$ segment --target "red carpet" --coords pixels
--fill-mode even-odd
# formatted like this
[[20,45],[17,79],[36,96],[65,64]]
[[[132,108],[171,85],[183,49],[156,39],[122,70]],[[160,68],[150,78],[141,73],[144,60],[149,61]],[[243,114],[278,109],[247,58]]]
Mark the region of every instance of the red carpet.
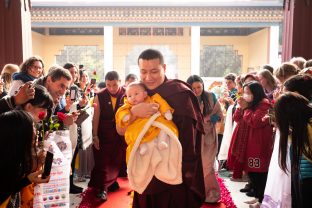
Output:
[[104,208],[129,208],[132,201],[132,199],[128,194],[128,193],[131,189],[129,187],[127,178],[118,178],[118,181],[120,188],[118,191],[114,192],[109,192],[108,195],[108,199],[105,203],[101,203],[95,196],[96,194],[93,189],[88,188],[83,194],[82,192],[82,200],[79,206],[79,208],[93,208],[97,207]]
[[[125,178],[119,178],[118,181],[120,188],[117,192],[109,193],[108,196],[108,201],[104,203],[101,203],[95,196],[95,194],[93,190],[89,188],[82,195],[82,200],[80,204],[79,208],[96,208],[94,207],[103,208],[128,208],[131,206],[132,198],[127,193],[131,190],[130,189],[128,185],[128,180]],[[203,204],[202,208],[236,208],[236,207],[232,200],[230,193],[227,189],[224,184],[223,179],[219,178],[218,177],[219,186],[220,184],[221,194],[221,202],[212,204],[206,204],[208,203]]]

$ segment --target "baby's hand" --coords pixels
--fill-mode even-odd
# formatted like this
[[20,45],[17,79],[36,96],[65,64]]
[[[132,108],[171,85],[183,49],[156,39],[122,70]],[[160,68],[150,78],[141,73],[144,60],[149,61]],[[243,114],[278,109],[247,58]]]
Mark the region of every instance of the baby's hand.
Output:
[[129,113],[128,115],[125,115],[122,119],[123,122],[125,122],[129,121],[130,117]]
[[164,113],[164,117],[168,120],[172,120],[172,114],[170,110],[169,110]]

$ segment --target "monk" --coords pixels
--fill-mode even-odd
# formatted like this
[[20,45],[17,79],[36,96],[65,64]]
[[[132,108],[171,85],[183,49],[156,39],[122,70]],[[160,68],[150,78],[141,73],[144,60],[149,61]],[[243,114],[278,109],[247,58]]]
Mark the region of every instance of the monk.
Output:
[[[166,100],[171,107],[175,110],[172,121],[178,126],[179,138],[182,148],[182,183],[177,185],[170,185],[159,180],[154,176],[142,194],[135,192],[132,206],[135,208],[167,208],[171,207],[188,208],[193,208],[200,207],[204,200],[205,192],[203,178],[203,173],[201,157],[201,139],[203,132],[203,120],[200,111],[199,104],[196,97],[190,88],[185,82],[178,80],[168,80],[165,75],[166,68],[164,62],[163,56],[158,50],[148,49],[141,53],[138,59],[138,63],[140,70],[140,76],[141,80],[146,86],[149,96],[151,96],[157,93]],[[144,118],[152,115],[158,111],[158,104],[154,103],[141,103],[131,108],[131,121],[138,117]],[[118,133],[123,134],[126,128],[121,129],[117,127]]]
[[95,164],[91,174],[91,178],[88,186],[96,189],[97,197],[103,202],[107,201],[107,192],[110,188],[111,192],[119,188],[117,181],[116,182],[125,154],[126,148],[126,144],[124,140],[124,137],[119,135],[116,130],[115,115],[116,111],[122,104],[122,97],[124,96],[125,90],[121,85],[118,73],[115,71],[111,71],[106,74],[105,78],[106,88],[98,93],[93,102],[97,104],[94,109],[93,126],[92,132],[93,136],[93,151]]

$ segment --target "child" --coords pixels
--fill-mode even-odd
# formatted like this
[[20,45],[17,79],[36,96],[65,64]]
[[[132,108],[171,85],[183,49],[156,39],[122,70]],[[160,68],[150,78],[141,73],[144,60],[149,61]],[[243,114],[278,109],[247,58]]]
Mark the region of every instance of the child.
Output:
[[[129,124],[130,116],[130,111],[131,107],[137,104],[144,102],[153,102],[159,104],[159,110],[161,114],[165,117],[167,121],[172,121],[172,114],[173,110],[165,100],[158,94],[156,94],[151,97],[148,96],[143,83],[137,82],[133,82],[128,85],[126,89],[126,93],[127,99],[125,99],[125,104],[117,110],[116,117],[117,125],[124,126]],[[167,140],[168,136],[163,130],[159,129],[156,134],[151,134],[151,131],[148,131],[145,135],[140,145],[140,149],[139,151],[140,155],[145,155],[148,149],[146,144],[144,143],[152,140],[156,135],[158,140],[157,143],[159,150],[163,150],[168,148]],[[127,132],[125,136],[128,144],[134,144],[135,140],[133,141],[129,140]],[[130,125],[141,125],[139,119],[138,119]],[[170,123],[174,125],[173,122]]]
[[[256,203],[249,207],[260,207],[263,199],[264,192],[271,155],[273,150],[273,143],[274,141],[272,137],[273,131],[268,119],[264,119],[271,105],[265,94],[262,85],[255,81],[247,82],[243,87],[243,96],[237,99],[239,107],[238,106],[234,114],[234,118],[238,125],[242,122],[246,123],[247,127],[245,132],[247,141],[245,148],[245,156],[243,162],[243,169],[246,173],[247,171],[253,187],[255,196],[259,202],[255,200],[247,202],[245,203]],[[234,129],[233,136],[238,134],[238,131]]]

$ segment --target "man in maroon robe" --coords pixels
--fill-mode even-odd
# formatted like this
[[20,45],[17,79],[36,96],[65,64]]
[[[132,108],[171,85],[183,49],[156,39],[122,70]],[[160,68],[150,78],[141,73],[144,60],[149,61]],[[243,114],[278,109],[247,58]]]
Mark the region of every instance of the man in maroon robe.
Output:
[[124,139],[124,137],[119,135],[116,130],[115,117],[116,110],[122,105],[122,98],[125,92],[124,88],[121,86],[118,73],[114,71],[111,71],[106,74],[105,78],[106,88],[98,93],[94,101],[96,103],[93,120],[93,151],[95,164],[91,174],[91,178],[88,186],[96,189],[97,193],[97,197],[103,201],[107,201],[107,192],[109,188],[118,190],[119,186],[116,180],[120,170],[125,152],[126,146]]
[[[162,54],[155,50],[149,49],[142,52],[138,59],[141,80],[147,88],[150,96],[157,93],[168,102],[169,105],[174,109],[173,120],[177,127],[179,132],[179,140],[182,146],[182,184],[176,185],[167,184],[153,177],[150,183],[142,194],[134,193],[133,207],[138,208],[166,208],[175,207],[184,208],[191,207],[193,208],[200,207],[204,200],[205,193],[203,175],[201,156],[201,138],[204,131],[202,117],[200,113],[200,108],[196,97],[185,82],[178,80],[168,80],[165,76],[165,66]],[[148,117],[157,112],[158,108],[157,104],[141,103],[131,108],[131,121],[138,117]],[[126,130],[117,128],[121,134]]]

